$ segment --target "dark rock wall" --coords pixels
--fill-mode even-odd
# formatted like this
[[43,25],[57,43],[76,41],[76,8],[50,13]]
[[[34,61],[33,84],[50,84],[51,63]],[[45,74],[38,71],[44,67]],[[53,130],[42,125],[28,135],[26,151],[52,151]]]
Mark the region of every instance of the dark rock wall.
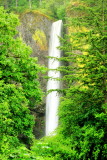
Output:
[[[38,63],[41,65],[47,66],[48,58],[47,59],[48,53],[48,46],[49,42],[50,32],[52,21],[50,18],[43,14],[37,11],[29,11],[24,13],[23,13],[20,15],[19,16],[21,23],[21,24],[18,28],[19,32],[19,36],[23,39],[25,43],[31,47],[33,52],[32,55],[34,57],[38,57]],[[33,113],[35,117],[35,122],[34,133],[36,138],[41,138],[45,133],[45,96],[44,98],[41,105],[34,107],[36,108],[32,111],[32,115]],[[41,87],[44,92],[46,92],[46,85],[47,81],[48,80],[44,79],[43,75],[41,75],[40,74],[39,79],[41,83]]]
[[43,65],[47,65],[47,60],[46,56],[48,55],[48,46],[50,34],[51,24],[52,24],[52,20],[51,20],[46,16],[45,15],[40,13],[36,11],[31,11],[33,12],[27,12],[20,15],[19,17],[21,21],[21,25],[18,28],[20,35],[26,43],[28,45],[32,48],[33,52],[32,56],[37,57],[38,57],[38,59],[39,63]]

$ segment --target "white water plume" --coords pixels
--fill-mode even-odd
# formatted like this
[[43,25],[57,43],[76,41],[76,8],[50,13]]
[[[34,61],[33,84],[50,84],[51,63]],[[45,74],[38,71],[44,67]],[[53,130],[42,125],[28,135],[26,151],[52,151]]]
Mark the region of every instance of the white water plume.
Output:
[[[48,77],[50,77],[47,84],[47,91],[53,90],[58,89],[56,90],[60,89],[60,81],[57,79],[62,77],[60,71],[57,70],[60,65],[60,61],[57,59],[61,57],[61,49],[60,51],[57,47],[61,46],[59,38],[60,37],[62,36],[62,29],[63,23],[62,25],[62,20],[60,20],[58,21],[53,23],[52,26],[50,38],[49,49],[49,58],[50,56],[48,63],[49,72],[48,73]],[[60,96],[58,92],[59,91],[52,91],[47,95],[46,102],[46,136],[55,134],[54,132],[58,125],[58,117],[57,113],[58,109]]]

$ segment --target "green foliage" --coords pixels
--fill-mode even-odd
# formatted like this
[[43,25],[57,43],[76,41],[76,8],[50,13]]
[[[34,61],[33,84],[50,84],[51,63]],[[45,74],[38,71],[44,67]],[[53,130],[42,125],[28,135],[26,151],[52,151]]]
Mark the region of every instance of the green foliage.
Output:
[[12,153],[13,148],[15,148],[20,145],[20,140],[28,145],[30,145],[31,141],[33,137],[32,130],[33,132],[34,118],[32,114],[31,116],[30,109],[30,108],[34,107],[41,101],[41,97],[42,93],[39,87],[38,77],[38,73],[41,69],[41,68],[37,63],[37,59],[35,58],[30,57],[31,49],[23,43],[21,39],[17,37],[16,36],[17,31],[16,30],[17,25],[19,24],[17,16],[11,13],[9,14],[2,8],[0,8],[0,136],[0,154],[2,160],[7,158],[10,153]]
[[56,1],[52,0],[49,1],[45,0],[6,0],[2,1],[4,0],[0,0],[0,6],[4,6],[4,8],[10,10],[8,11],[20,12],[18,13],[23,12],[28,9],[33,10],[39,10],[44,13],[53,18],[62,19],[64,20],[65,18],[65,12],[66,4],[69,0],[66,1],[66,2],[59,0]]
[[21,160],[34,160],[37,158],[33,155],[32,155],[31,151],[27,149],[24,145],[20,143],[16,137],[8,136],[4,136],[2,140],[2,143],[0,143],[0,160],[18,160],[16,159]]
[[47,50],[47,42],[45,33],[41,30],[39,29],[37,29],[34,34],[33,37],[33,38],[36,42],[40,49],[41,50]]
[[99,159],[103,156],[103,160],[107,155],[107,152],[105,152],[105,147],[107,139],[106,138],[107,131],[106,127],[107,123],[107,114],[105,113],[104,112],[104,108],[101,104],[101,100],[98,100],[99,97],[93,97],[93,90],[92,93],[90,89],[90,91],[85,89],[81,91],[80,88],[74,90],[74,89],[75,88],[71,87],[68,92],[66,96],[61,104],[60,108],[60,126],[59,131],[64,137],[65,140],[67,138],[70,142],[69,146],[70,144],[71,149],[75,151],[75,153],[72,157],[72,159],[87,159],[92,157],[92,159]]
[[45,11],[45,13],[49,13],[47,14],[54,18],[59,19],[65,20],[66,12],[66,6],[69,1],[70,0],[66,0],[66,2],[63,0],[59,0],[55,1],[53,0],[47,1],[49,0],[43,0],[42,3],[43,4],[39,7]]
[[58,135],[56,136],[50,137],[46,137],[38,141],[35,141],[31,149],[32,149],[33,156],[34,154],[38,159],[43,160],[41,159],[46,160],[44,159],[49,160],[58,160],[69,159],[67,160],[71,159],[71,155],[72,155],[70,146],[68,145],[69,143],[67,140],[63,139],[63,138],[60,134],[60,136]]
[[[18,23],[16,16],[12,14],[9,15],[1,8],[0,27],[2,28],[0,31],[1,39],[0,37],[1,69],[0,75],[1,81],[0,80],[1,91],[0,89],[1,97],[1,105],[0,111],[2,115],[0,119],[1,137],[0,146],[1,158],[2,160],[11,159],[23,159],[28,160],[32,159],[45,160],[72,160],[103,160],[107,159],[107,108],[107,35],[107,31],[106,0],[102,0],[94,1],[90,0],[76,1],[75,0],[68,4],[67,8],[63,1],[52,1],[43,0],[40,8],[45,9],[51,16],[59,19],[65,17],[65,8],[68,17],[66,20],[68,24],[67,29],[67,34],[62,41],[63,46],[61,48],[65,53],[64,58],[61,58],[67,66],[63,66],[59,69],[63,72],[64,77],[63,77],[65,88],[63,93],[64,93],[59,109],[59,123],[58,134],[52,137],[48,137],[40,141],[35,142],[29,151],[25,146],[19,145],[20,141],[17,138],[23,135],[27,138],[27,144],[32,136],[33,118],[30,114],[29,108],[34,107],[41,98],[40,97],[41,92],[38,87],[37,75],[39,67],[36,63],[36,60],[30,57],[30,49],[23,44],[19,38],[14,39],[16,32],[15,28]],[[18,151],[17,145],[20,146]]]
[[64,60],[68,66],[61,68],[64,74],[64,80],[66,85],[65,94],[62,99],[61,104],[59,108],[60,124],[59,129],[59,134],[63,135],[65,140],[67,138],[69,142],[69,145],[74,153],[71,157],[72,159],[85,160],[91,160],[106,159],[107,157],[106,147],[107,141],[106,135],[107,133],[107,114],[106,110],[107,104],[107,68],[106,70],[107,62],[107,31],[106,24],[107,26],[106,6],[105,1],[94,2],[88,1],[76,1],[72,3],[72,10],[68,11],[68,15],[71,16],[69,20],[69,24],[67,28],[69,33],[63,41],[62,39],[63,47],[62,47],[65,52]]
[[37,9],[37,8],[40,4],[40,2],[36,0],[3,0],[5,1],[1,0],[0,1],[0,6],[4,6],[4,8],[9,10],[18,12],[22,12],[27,9]]

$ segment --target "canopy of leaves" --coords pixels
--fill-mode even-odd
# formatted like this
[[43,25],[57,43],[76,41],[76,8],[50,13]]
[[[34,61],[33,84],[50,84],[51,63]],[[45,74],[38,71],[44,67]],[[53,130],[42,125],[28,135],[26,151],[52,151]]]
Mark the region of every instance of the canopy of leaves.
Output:
[[[30,57],[31,51],[31,49],[23,43],[21,39],[16,36],[17,31],[16,30],[17,25],[19,24],[18,17],[12,13],[8,14],[3,8],[0,8],[0,151],[1,153],[5,152],[11,148],[11,145],[15,147],[18,143],[18,139],[24,138],[26,143],[29,144],[30,140],[33,136],[32,132],[34,123],[34,118],[31,114],[30,112],[30,108],[35,107],[41,100],[41,98],[42,92],[41,92],[38,80],[38,71],[40,71],[40,67],[37,63],[37,59],[35,58]],[[7,147],[8,148],[4,147],[4,143],[6,143]]]
[[76,154],[72,154],[72,159],[86,160],[87,159],[93,160],[102,159],[106,159],[107,157],[106,147],[107,141],[106,135],[107,133],[107,113],[106,109],[107,105],[107,29],[106,2],[105,0],[101,1],[93,2],[89,0],[86,1],[73,1],[71,4],[72,9],[68,8],[67,12],[69,16],[70,16],[68,20],[69,24],[67,28],[69,35],[63,41],[63,47],[62,47],[65,51],[65,57],[64,59],[68,66],[62,68],[63,73],[65,74],[64,79],[67,83],[66,84],[67,89],[65,89],[65,95],[62,100],[59,110],[60,122],[60,126],[59,131],[64,137],[65,140],[67,137],[70,143],[71,149]]

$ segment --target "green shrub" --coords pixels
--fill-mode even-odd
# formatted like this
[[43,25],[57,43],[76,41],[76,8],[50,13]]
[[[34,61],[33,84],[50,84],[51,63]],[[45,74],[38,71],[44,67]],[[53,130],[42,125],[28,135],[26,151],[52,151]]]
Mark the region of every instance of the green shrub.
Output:
[[[0,11],[0,153],[2,157],[1,159],[4,160],[13,152],[14,148],[20,148],[21,143],[25,143],[28,148],[32,141],[33,135],[34,118],[32,114],[31,116],[30,108],[34,107],[41,101],[41,97],[42,93],[39,85],[38,76],[38,71],[41,71],[40,67],[37,63],[37,59],[32,57],[30,57],[31,51],[29,47],[24,44],[20,38],[15,38],[17,33],[16,28],[19,23],[18,17],[11,13],[7,13],[1,6]],[[16,149],[15,152],[17,151]]]

